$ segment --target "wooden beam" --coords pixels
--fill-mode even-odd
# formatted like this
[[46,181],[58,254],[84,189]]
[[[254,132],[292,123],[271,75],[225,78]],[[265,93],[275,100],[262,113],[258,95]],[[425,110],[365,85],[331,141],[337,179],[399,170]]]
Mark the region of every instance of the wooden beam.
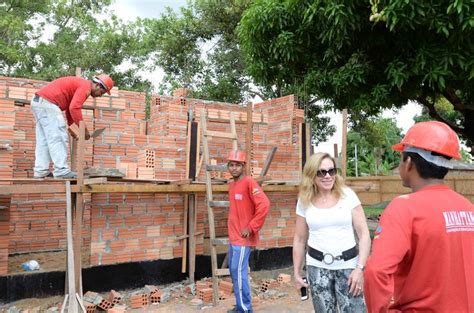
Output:
[[267,155],[264,165],[261,172],[259,176],[262,178],[267,174],[272,161],[275,154],[277,150],[277,146],[273,146]]
[[76,304],[75,296],[76,292],[75,265],[75,258],[73,238],[72,219],[72,198],[70,182],[68,180],[65,187],[66,191],[66,214],[67,236],[67,270],[66,268],[68,282],[67,283],[69,303],[68,304],[68,312],[78,312],[78,308]]
[[197,220],[196,199],[196,194],[189,194],[188,206],[189,208],[189,252],[188,256],[189,262],[189,267],[188,272],[190,281],[193,283],[195,279],[195,268],[196,246],[196,225]]
[[[82,266],[81,262],[82,246],[82,230],[83,216],[84,202],[83,193],[79,192],[76,195],[74,223],[74,249],[76,252],[74,256],[74,260],[76,284],[76,292],[80,295],[81,299],[83,294],[82,287]],[[84,179],[84,163],[85,141],[85,122],[81,121],[79,124],[79,130],[80,134],[79,139],[77,142],[77,164],[76,168],[77,172],[77,185],[83,187]]]
[[245,142],[246,156],[246,173],[247,175],[251,175],[251,161],[252,149],[253,127],[253,106],[251,102],[250,101],[247,105],[247,117],[246,138]]
[[342,146],[341,167],[341,172],[343,177],[346,178],[347,168],[347,133],[348,117],[348,113],[347,109],[343,109],[342,114]]
[[98,177],[94,178],[85,178],[83,182],[84,185],[103,184],[104,184],[108,182],[107,177]]
[[205,136],[210,137],[224,138],[233,139],[237,139],[237,138],[234,134],[230,133],[223,132],[217,131],[206,131],[205,134]]
[[[206,193],[206,186],[203,184],[175,185],[162,185],[140,184],[127,185],[117,184],[107,184],[105,185],[91,185],[87,187],[81,187],[81,192],[92,193]],[[285,182],[285,185],[280,185],[276,186],[272,185],[265,185],[263,188],[265,192],[290,192],[298,189],[298,182]],[[223,184],[221,185],[213,185],[212,191],[218,193],[223,193],[228,192],[228,184]]]
[[[4,185],[0,185],[0,195],[21,194],[44,193],[65,193],[66,191],[64,185],[50,184],[44,184],[26,184]],[[77,186],[71,186],[72,193],[77,192],[81,189]]]

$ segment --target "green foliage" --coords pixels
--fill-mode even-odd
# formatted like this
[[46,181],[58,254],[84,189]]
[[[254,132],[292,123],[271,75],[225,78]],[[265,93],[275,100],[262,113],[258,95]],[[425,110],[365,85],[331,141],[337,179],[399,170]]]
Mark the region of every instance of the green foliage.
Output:
[[443,96],[454,106],[454,110],[461,115],[460,124],[450,124],[453,128],[467,139],[474,140],[474,42],[474,1],[441,1],[371,0],[371,6],[363,0],[324,1],[318,0],[256,0],[245,12],[238,28],[238,32],[246,59],[248,71],[258,84],[291,85],[295,79],[302,80],[312,95],[324,100],[334,108],[339,109],[347,108],[373,115],[386,108],[401,107],[412,99],[428,107],[432,118],[443,120],[429,100]]
[[[0,12],[2,17],[0,21],[0,74],[3,75],[48,80],[67,75],[74,75],[76,66],[81,68],[85,77],[103,72],[111,75],[118,86],[123,89],[150,90],[151,83],[138,78],[137,73],[147,56],[140,48],[140,39],[143,33],[139,24],[125,24],[107,9],[111,2],[110,0],[88,0],[82,1],[44,0],[42,1],[8,1],[0,3]],[[126,61],[135,65],[126,71],[119,71],[117,67]],[[106,17],[99,17],[99,13]],[[51,38],[45,37],[49,33]]]
[[390,175],[392,169],[396,167],[399,161],[399,153],[392,151],[391,146],[399,142],[402,138],[401,129],[397,127],[396,122],[393,118],[368,118],[364,116],[353,114],[352,118],[353,124],[347,136],[347,172],[349,176],[356,176],[356,163],[355,150],[357,144],[357,176]]
[[[438,113],[444,120],[449,122],[449,124],[454,125],[461,125],[464,117],[459,112],[454,110],[454,106],[443,97],[439,97],[441,98],[437,98],[433,105]],[[462,160],[469,163],[473,160],[472,153],[474,153],[473,149],[474,145],[472,140],[468,139],[464,140],[466,145],[471,148],[471,154],[467,151],[461,146],[461,152]],[[429,111],[426,107],[422,110],[421,114],[414,117],[415,122],[435,120],[429,115]],[[461,136],[461,142],[463,139]]]
[[[271,98],[289,94],[296,94],[300,99],[300,105],[312,113],[310,120],[316,142],[324,141],[335,131],[335,127],[329,125],[329,119],[318,117],[328,110],[327,106],[315,104],[318,99],[308,92],[308,88],[302,80],[294,77],[286,84],[281,84],[277,81],[257,82],[250,78],[245,60],[241,48],[241,43],[236,30],[243,14],[248,8],[252,1],[248,0],[197,0],[189,2],[188,6],[184,8],[178,13],[168,10],[158,19],[146,19],[141,22],[147,34],[142,42],[145,49],[149,51],[155,65],[163,68],[166,75],[159,92],[170,94],[173,89],[184,86],[190,89],[190,97],[237,103],[247,102],[257,96],[264,100]],[[280,47],[284,49],[291,48],[291,38],[282,36]]]

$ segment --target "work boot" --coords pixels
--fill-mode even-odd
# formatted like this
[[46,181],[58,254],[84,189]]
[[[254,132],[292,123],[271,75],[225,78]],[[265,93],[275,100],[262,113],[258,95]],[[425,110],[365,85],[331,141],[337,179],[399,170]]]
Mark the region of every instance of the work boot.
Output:
[[63,175],[57,176],[55,176],[55,178],[66,179],[73,179],[77,178],[77,173],[73,171],[71,171]]
[[50,171],[47,175],[40,175],[34,174],[34,178],[38,179],[51,178],[53,177],[53,175]]

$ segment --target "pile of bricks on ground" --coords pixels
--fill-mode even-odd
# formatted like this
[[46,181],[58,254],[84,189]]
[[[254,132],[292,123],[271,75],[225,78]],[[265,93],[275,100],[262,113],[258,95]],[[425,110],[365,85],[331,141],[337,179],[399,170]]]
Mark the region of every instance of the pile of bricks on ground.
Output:
[[160,291],[156,286],[150,285],[146,285],[145,287],[132,293],[129,297],[125,298],[121,294],[114,290],[110,291],[107,298],[103,297],[98,293],[90,291],[86,292],[83,297],[83,303],[87,313],[94,313],[97,311],[105,311],[108,313],[123,313],[127,312],[127,309],[136,309],[145,308],[152,304],[166,303],[170,297],[170,292],[164,289]]

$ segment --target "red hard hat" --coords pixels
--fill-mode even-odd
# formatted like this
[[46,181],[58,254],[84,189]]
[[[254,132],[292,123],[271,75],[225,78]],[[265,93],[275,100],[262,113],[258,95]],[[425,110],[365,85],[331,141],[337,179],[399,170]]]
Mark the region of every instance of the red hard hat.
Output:
[[228,162],[232,161],[245,163],[246,161],[246,153],[242,151],[238,150],[233,150],[229,152],[228,158]]
[[113,88],[114,84],[114,83],[110,76],[109,76],[105,74],[102,74],[95,76],[93,79],[94,82],[98,83],[104,87],[107,93],[110,95],[110,90]]
[[405,145],[406,145],[434,152],[457,159],[461,159],[459,139],[457,135],[447,124],[436,121],[429,121],[417,123],[410,128],[400,143],[392,146],[392,149],[398,151],[403,151]]

